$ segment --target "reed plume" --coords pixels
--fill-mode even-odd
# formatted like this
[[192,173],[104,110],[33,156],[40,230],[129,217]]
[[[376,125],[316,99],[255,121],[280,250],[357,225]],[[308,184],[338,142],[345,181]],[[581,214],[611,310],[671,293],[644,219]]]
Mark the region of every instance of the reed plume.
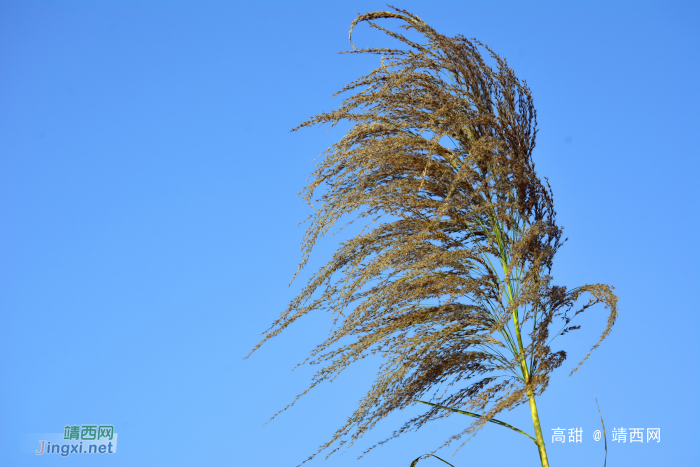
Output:
[[[427,412],[406,422],[391,438],[453,413],[467,413],[478,418],[467,428],[446,440],[442,447],[473,434],[500,412],[529,402],[542,466],[548,464],[535,398],[547,388],[551,372],[562,365],[568,354],[550,349],[551,339],[579,328],[570,324],[572,318],[601,301],[609,311],[607,326],[592,350],[609,334],[617,316],[616,299],[610,286],[595,283],[570,289],[552,284],[551,271],[554,255],[566,240],[561,240],[563,227],[556,225],[552,189],[537,176],[532,158],[536,133],[536,114],[529,88],[515,76],[506,61],[475,39],[442,36],[410,12],[394,9],[359,15],[350,26],[351,50],[343,53],[380,55],[381,65],[365,76],[345,86],[339,93],[352,93],[337,110],[315,116],[292,130],[345,120],[353,127],[326,152],[304,193],[307,203],[318,202],[303,240],[301,270],[318,240],[343,218],[368,221],[365,229],[350,240],[340,243],[331,260],[314,275],[253,351],[306,313],[323,310],[332,313],[334,326],[327,340],[318,345],[307,362],[325,365],[315,375],[309,388],[291,403],[323,381],[333,379],[355,361],[376,353],[384,357],[378,377],[344,425],[310,458],[335,445],[328,456],[346,444],[351,444],[387,415],[424,399],[432,401]],[[408,49],[356,48],[352,41],[352,29],[362,21],[407,45]],[[375,23],[381,19],[399,19],[404,29],[417,31],[427,42],[419,43]],[[498,72],[486,64],[477,46],[485,48],[496,62]],[[586,292],[590,299],[574,312],[575,302]],[[572,373],[590,356],[590,351]]]

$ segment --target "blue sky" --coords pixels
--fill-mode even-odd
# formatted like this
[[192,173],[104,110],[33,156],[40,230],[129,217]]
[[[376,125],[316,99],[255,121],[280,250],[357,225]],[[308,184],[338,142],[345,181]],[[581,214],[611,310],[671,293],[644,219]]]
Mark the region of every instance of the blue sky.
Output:
[[[328,333],[331,319],[322,313],[308,316],[245,360],[263,332],[333,251],[339,237],[322,241],[305,271],[288,287],[299,261],[303,228],[296,225],[312,212],[297,194],[316,165],[314,158],[344,134],[342,128],[288,132],[307,117],[338,107],[343,98],[328,99],[338,88],[378,66],[376,58],[334,54],[348,49],[347,31],[356,14],[387,9],[383,2],[0,2],[0,353],[0,465],[230,466],[296,466],[342,425],[373,380],[379,361],[371,359],[312,392],[268,425],[263,423],[305,389],[315,368],[295,368]],[[599,306],[584,315],[581,330],[562,342],[570,357],[538,402],[546,439],[553,428],[583,427],[583,443],[548,445],[551,466],[603,465],[603,447],[591,434],[601,427],[594,397],[595,390],[608,428],[660,427],[661,443],[609,444],[608,465],[697,465],[698,372],[696,323],[699,255],[693,232],[698,230],[698,3],[688,2],[401,2],[394,4],[415,13],[442,34],[474,37],[494,49],[532,90],[540,129],[534,154],[538,173],[551,181],[559,222],[570,239],[555,257],[555,284],[611,283],[618,293],[620,318],[611,335],[573,377],[567,375],[604,330],[605,310]],[[417,407],[392,415],[349,450],[310,461],[311,466],[405,466],[472,422],[456,415],[391,442],[358,461],[357,456],[424,408]],[[120,440],[116,455],[61,457],[21,452],[23,434],[62,432],[65,425],[113,424]],[[525,438],[494,424],[484,429],[453,457],[451,448],[438,454],[457,466],[539,465],[535,447]],[[524,405],[498,418],[532,433],[528,410]],[[364,24],[353,35],[359,46],[392,43]],[[419,465],[446,465],[432,458]]]

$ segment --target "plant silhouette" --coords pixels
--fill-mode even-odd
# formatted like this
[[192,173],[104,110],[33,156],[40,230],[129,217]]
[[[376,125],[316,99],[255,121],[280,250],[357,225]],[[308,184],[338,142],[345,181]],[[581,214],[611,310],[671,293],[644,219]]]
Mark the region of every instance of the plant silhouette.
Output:
[[[335,445],[329,455],[347,443],[351,444],[387,415],[424,399],[432,401],[429,411],[404,423],[393,435],[420,428],[429,421],[461,412],[477,418],[467,429],[448,438],[441,447],[474,434],[490,420],[519,431],[492,417],[527,402],[531,410],[537,447],[543,466],[548,464],[535,398],[547,388],[551,372],[565,361],[566,352],[550,350],[551,339],[580,327],[569,325],[572,318],[601,301],[609,311],[607,326],[592,350],[609,334],[617,316],[617,299],[610,286],[599,284],[568,288],[552,284],[551,270],[555,253],[562,245],[562,227],[556,225],[552,189],[537,176],[532,158],[536,133],[536,114],[529,89],[496,53],[475,39],[442,36],[410,12],[391,7],[393,11],[362,14],[351,23],[350,40],[353,50],[341,53],[374,54],[381,56],[381,66],[336,93],[353,92],[339,109],[313,117],[292,130],[345,120],[354,124],[344,137],[327,150],[303,196],[308,203],[319,202],[303,241],[301,268],[306,264],[314,244],[345,216],[367,221],[367,227],[352,239],[341,243],[330,261],[318,270],[253,351],[310,311],[331,311],[334,325],[331,335],[313,351],[307,362],[323,364],[310,386],[287,407],[322,381],[331,380],[353,363],[373,353],[383,356],[380,374],[345,424],[307,460]],[[352,29],[362,21],[407,45],[410,49],[371,48],[357,49],[352,42]],[[428,42],[420,44],[375,23],[380,19],[399,19],[404,29],[418,32]],[[476,45],[486,48],[499,67],[497,72],[485,63]],[[589,294],[589,301],[573,312],[575,303],[583,293]],[[590,356],[590,351],[572,373]]]

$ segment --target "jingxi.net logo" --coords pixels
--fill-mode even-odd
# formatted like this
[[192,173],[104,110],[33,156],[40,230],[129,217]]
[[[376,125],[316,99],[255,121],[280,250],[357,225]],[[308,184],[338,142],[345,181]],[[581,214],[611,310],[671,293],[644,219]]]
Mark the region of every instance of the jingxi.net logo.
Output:
[[114,429],[114,425],[65,425],[63,434],[59,433],[43,434],[39,440],[39,448],[34,451],[36,455],[53,454],[65,457],[70,455],[91,454],[112,454],[116,453],[117,445],[117,434]]

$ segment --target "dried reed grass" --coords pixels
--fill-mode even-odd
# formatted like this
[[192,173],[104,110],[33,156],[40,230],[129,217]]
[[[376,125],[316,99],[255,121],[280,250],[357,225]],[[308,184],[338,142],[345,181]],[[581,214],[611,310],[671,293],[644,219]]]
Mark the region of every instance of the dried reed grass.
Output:
[[[320,382],[333,379],[353,362],[376,353],[385,358],[378,377],[347,422],[310,458],[337,443],[331,454],[347,443],[351,444],[389,414],[427,398],[436,404],[427,412],[406,422],[393,437],[465,408],[482,414],[467,429],[450,437],[441,448],[477,431],[498,413],[529,402],[542,465],[548,465],[535,399],[547,388],[551,372],[566,360],[566,352],[550,350],[550,328],[556,318],[564,325],[553,337],[579,328],[569,325],[572,318],[600,301],[610,310],[605,330],[591,351],[609,334],[617,316],[617,298],[609,285],[597,284],[574,288],[552,285],[551,268],[555,253],[562,245],[562,228],[555,223],[552,189],[538,178],[532,158],[536,133],[536,114],[529,89],[496,53],[476,40],[441,35],[412,13],[391,7],[393,12],[380,11],[357,16],[350,28],[351,53],[381,55],[381,66],[338,92],[354,92],[339,109],[313,117],[292,130],[345,120],[353,123],[351,130],[329,149],[303,193],[310,205],[319,186],[326,186],[303,241],[302,269],[318,239],[346,215],[371,221],[359,235],[340,244],[332,259],[314,275],[253,351],[306,313],[323,310],[331,311],[335,326],[330,336],[311,353],[311,364],[327,364],[313,376],[312,384],[286,408]],[[407,50],[354,47],[351,31],[362,21],[411,47]],[[404,29],[418,31],[428,42],[420,44],[374,23],[375,19],[401,19]],[[476,45],[486,48],[499,67],[497,72],[485,63]],[[578,298],[587,292],[592,298],[576,312],[571,311]],[[443,384],[452,392],[441,396],[436,389]]]

